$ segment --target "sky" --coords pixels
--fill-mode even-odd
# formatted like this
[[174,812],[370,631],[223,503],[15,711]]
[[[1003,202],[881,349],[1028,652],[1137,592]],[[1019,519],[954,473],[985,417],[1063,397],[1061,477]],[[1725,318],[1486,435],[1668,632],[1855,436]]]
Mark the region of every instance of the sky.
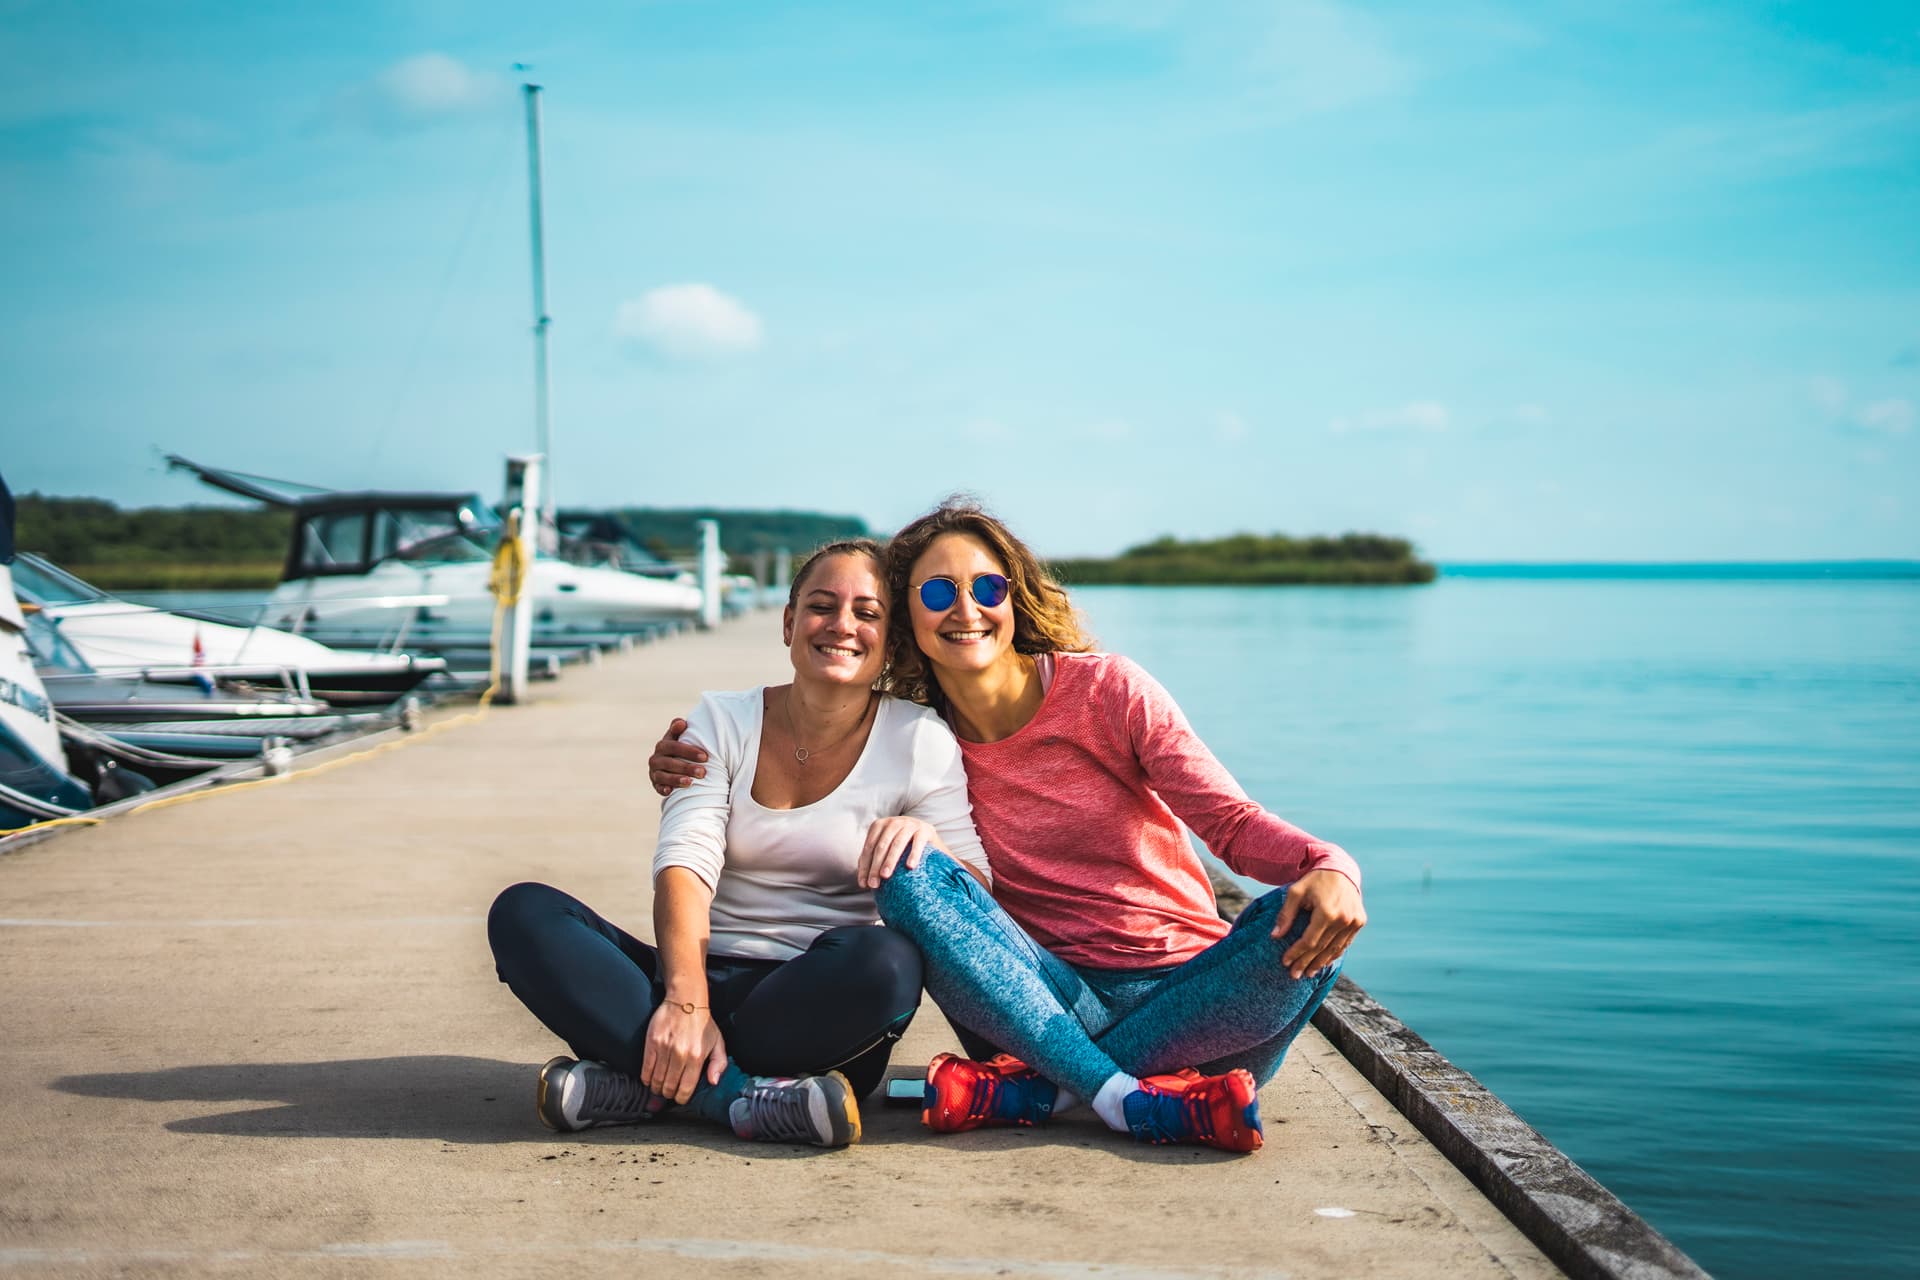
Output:
[[523,80],[542,84],[555,487],[562,506],[772,506],[854,514],[887,532],[955,490],[980,496],[1046,555],[1103,554],[1164,534],[1386,532],[1441,560],[1920,558],[1920,10],[1910,3],[1337,4],[1328,0],[958,0],[954,3],[168,3],[0,0],[0,235],[7,287],[0,315],[0,467],[14,490],[169,505],[220,499],[163,463],[163,453],[327,486],[500,490],[506,455],[535,447]]

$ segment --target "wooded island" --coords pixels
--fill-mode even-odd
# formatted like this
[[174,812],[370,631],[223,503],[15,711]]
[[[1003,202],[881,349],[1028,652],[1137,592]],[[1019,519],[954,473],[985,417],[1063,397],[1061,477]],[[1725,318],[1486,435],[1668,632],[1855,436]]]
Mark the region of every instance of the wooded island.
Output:
[[1052,567],[1067,585],[1399,585],[1433,582],[1437,567],[1416,557],[1410,541],[1367,533],[1348,533],[1336,537],[1239,534],[1213,540],[1183,541],[1168,535],[1128,549],[1114,557],[1052,560]]

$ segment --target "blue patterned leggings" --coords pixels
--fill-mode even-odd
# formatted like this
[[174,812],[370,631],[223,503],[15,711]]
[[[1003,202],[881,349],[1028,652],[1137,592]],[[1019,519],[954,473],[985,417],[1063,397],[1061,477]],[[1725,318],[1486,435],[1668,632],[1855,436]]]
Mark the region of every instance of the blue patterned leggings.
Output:
[[1287,891],[1278,888],[1246,907],[1226,937],[1184,963],[1147,969],[1109,970],[1070,964],[1040,947],[959,864],[942,852],[930,849],[918,869],[898,868],[876,894],[883,920],[918,943],[924,958],[926,986],[975,1058],[1007,1051],[1087,1101],[1118,1071],[1137,1077],[1196,1067],[1208,1075],[1243,1066],[1263,1085],[1276,1072],[1289,1045],[1325,998],[1339,970],[1338,962],[1295,981],[1280,959],[1309,923],[1303,912],[1281,940],[1269,936]]

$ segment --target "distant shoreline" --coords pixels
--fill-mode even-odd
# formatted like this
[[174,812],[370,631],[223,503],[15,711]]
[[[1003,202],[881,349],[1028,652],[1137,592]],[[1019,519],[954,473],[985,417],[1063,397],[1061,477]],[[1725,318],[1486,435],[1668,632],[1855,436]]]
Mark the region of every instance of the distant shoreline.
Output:
[[1762,561],[1494,562],[1439,562],[1439,575],[1443,578],[1703,580],[1802,581],[1812,580],[1885,581],[1920,580],[1920,560],[1862,560]]

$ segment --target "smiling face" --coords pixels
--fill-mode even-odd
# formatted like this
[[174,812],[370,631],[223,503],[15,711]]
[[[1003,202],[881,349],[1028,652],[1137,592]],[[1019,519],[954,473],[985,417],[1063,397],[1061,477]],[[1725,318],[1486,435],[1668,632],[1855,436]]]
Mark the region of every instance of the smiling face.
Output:
[[[1007,575],[1009,571],[984,542],[966,533],[950,533],[937,537],[910,567],[908,607],[915,643],[939,672],[977,673],[1013,656],[1015,612],[1011,593],[996,606],[983,608],[971,593],[973,578],[988,573]],[[959,588],[954,603],[944,611],[929,610],[920,600],[918,586],[933,577],[949,577]]]
[[862,688],[872,685],[884,666],[888,611],[887,593],[878,564],[868,554],[837,554],[822,557],[810,567],[794,592],[795,602],[783,611],[783,634],[797,678]]

